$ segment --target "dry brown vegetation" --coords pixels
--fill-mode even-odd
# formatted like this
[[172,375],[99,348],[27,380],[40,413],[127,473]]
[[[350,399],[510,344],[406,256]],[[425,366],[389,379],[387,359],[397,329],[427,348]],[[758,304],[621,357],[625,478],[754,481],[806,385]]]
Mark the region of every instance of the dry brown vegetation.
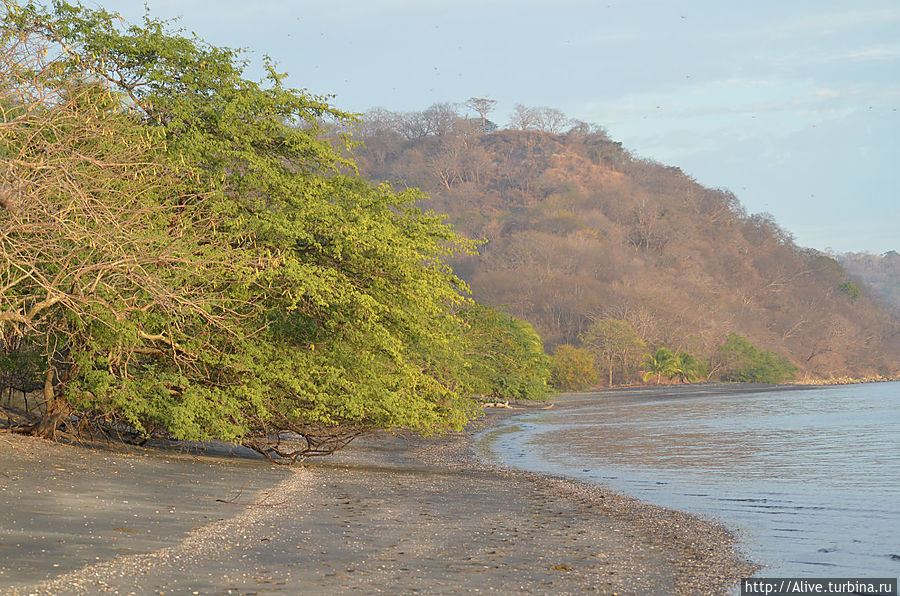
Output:
[[501,307],[535,325],[548,346],[575,344],[593,319],[608,318],[628,320],[648,347],[664,345],[709,358],[714,374],[717,349],[731,332],[741,333],[759,346],[785,355],[801,369],[800,378],[826,378],[838,375],[895,375],[900,361],[900,324],[865,290],[855,298],[840,289],[850,278],[839,262],[824,253],[800,247],[768,214],[748,214],[731,191],[704,187],[678,169],[635,157],[596,126],[569,122],[567,132],[560,134],[558,120],[536,117],[554,110],[536,108],[530,121],[519,105],[510,129],[486,132],[481,115],[465,118],[450,104],[438,104],[423,112],[399,114],[377,109],[365,115],[359,134],[364,145],[356,150],[360,171],[369,178],[421,187],[431,196],[427,206],[448,216],[457,229],[472,238],[486,240],[478,256],[453,263],[457,273],[470,282],[477,300]]
[[867,253],[850,253],[838,255],[837,258],[847,271],[857,278],[872,291],[874,295],[884,300],[896,313],[900,313],[900,253],[893,251],[888,251],[881,256]]

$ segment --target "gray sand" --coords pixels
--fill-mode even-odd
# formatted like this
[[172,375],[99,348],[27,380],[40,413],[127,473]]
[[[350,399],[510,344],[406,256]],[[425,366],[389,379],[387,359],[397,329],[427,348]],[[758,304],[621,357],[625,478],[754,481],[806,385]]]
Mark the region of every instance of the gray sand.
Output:
[[246,457],[198,457],[157,450],[92,450],[0,434],[0,593],[274,594],[313,593],[414,593],[445,594],[488,592],[535,594],[706,594],[718,592],[755,569],[732,554],[732,537],[720,527],[687,515],[640,503],[608,491],[562,479],[497,469],[474,460],[468,432],[434,439],[406,438],[382,434],[363,439],[339,454],[291,470]]

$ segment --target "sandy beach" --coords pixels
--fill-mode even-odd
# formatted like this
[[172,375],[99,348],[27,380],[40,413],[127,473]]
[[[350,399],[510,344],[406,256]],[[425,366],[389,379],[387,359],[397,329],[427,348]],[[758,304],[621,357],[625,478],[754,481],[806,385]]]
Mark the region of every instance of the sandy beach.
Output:
[[168,449],[86,448],[0,434],[0,594],[120,593],[150,594],[411,593],[448,594],[490,592],[532,594],[714,594],[755,570],[733,552],[734,538],[719,526],[692,516],[641,503],[607,490],[563,479],[500,469],[477,460],[472,449],[472,432],[496,418],[525,410],[489,411],[486,418],[467,432],[423,439],[382,433],[363,438],[334,456],[289,469],[239,453],[187,454]]

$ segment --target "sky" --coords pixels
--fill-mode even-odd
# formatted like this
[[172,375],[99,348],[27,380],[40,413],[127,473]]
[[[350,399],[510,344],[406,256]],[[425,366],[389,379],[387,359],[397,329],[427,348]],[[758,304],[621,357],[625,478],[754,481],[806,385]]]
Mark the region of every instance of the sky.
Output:
[[[247,49],[251,76],[259,78],[264,55],[273,58],[292,86],[319,95],[334,95],[333,106],[358,113],[377,106],[396,111],[423,110],[435,102],[463,102],[471,96],[494,98],[499,104],[489,118],[505,126],[515,104],[554,107],[577,119],[601,125],[635,155],[678,167],[705,186],[731,189],[750,213],[767,212],[803,246],[839,252],[900,252],[900,4],[895,0],[755,0],[606,1],[572,0],[272,0],[240,1],[146,0],[153,17],[180,18],[178,25],[215,45]],[[145,10],[143,1],[106,0],[84,4],[118,12],[128,21],[139,23]]]

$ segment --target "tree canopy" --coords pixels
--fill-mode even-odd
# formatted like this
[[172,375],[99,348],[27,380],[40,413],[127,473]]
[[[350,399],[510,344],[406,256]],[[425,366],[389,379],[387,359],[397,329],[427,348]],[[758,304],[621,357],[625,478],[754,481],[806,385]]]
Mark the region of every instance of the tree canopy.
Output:
[[594,356],[584,348],[580,348],[567,344],[561,344],[555,348],[551,357],[552,382],[554,387],[561,391],[576,391],[586,389],[597,384],[599,379]]
[[549,359],[544,352],[541,340],[530,324],[492,308],[472,303],[460,313],[467,324],[467,334],[470,341],[463,368],[468,374],[463,378],[469,393],[492,396],[501,399],[545,399],[550,393],[549,383],[551,371]]
[[678,363],[677,355],[668,348],[664,347],[660,347],[654,353],[646,354],[641,365],[647,369],[643,377],[643,381],[646,382],[655,376],[656,380],[656,384],[660,384],[663,374],[668,378],[673,377],[676,373]]
[[[6,357],[31,363],[32,382],[44,387],[46,414],[30,431],[51,437],[61,424],[127,430],[142,437],[236,440],[270,456],[296,457],[333,451],[367,427],[405,428],[425,432],[461,427],[476,411],[459,370],[473,342],[460,309],[472,308],[464,285],[445,262],[449,257],[471,253],[475,246],[455,233],[442,219],[415,206],[422,193],[372,185],[355,176],[354,165],[322,134],[325,122],[351,123],[354,117],[329,105],[327,99],[287,87],[271,62],[265,81],[248,81],[240,53],[205,43],[147,15],[142,25],[125,26],[115,14],[56,1],[50,9],[6,3],[3,17],[0,143],[3,166],[0,295],[0,339]],[[534,331],[507,317],[501,326],[514,330],[509,358],[539,359]],[[287,430],[302,440],[287,448],[279,440]],[[540,393],[524,385],[512,390],[527,398]]]
[[724,362],[721,376],[722,380],[736,382],[779,383],[792,379],[798,369],[787,358],[769,350],[764,351],[759,349],[744,337],[732,332],[720,349],[720,356]]
[[618,373],[622,379],[626,379],[633,373],[645,347],[644,343],[637,335],[631,324],[624,320],[618,319],[598,319],[581,335],[581,340],[586,349],[595,355],[598,363],[605,368],[608,373],[609,386],[613,387],[614,373]]

